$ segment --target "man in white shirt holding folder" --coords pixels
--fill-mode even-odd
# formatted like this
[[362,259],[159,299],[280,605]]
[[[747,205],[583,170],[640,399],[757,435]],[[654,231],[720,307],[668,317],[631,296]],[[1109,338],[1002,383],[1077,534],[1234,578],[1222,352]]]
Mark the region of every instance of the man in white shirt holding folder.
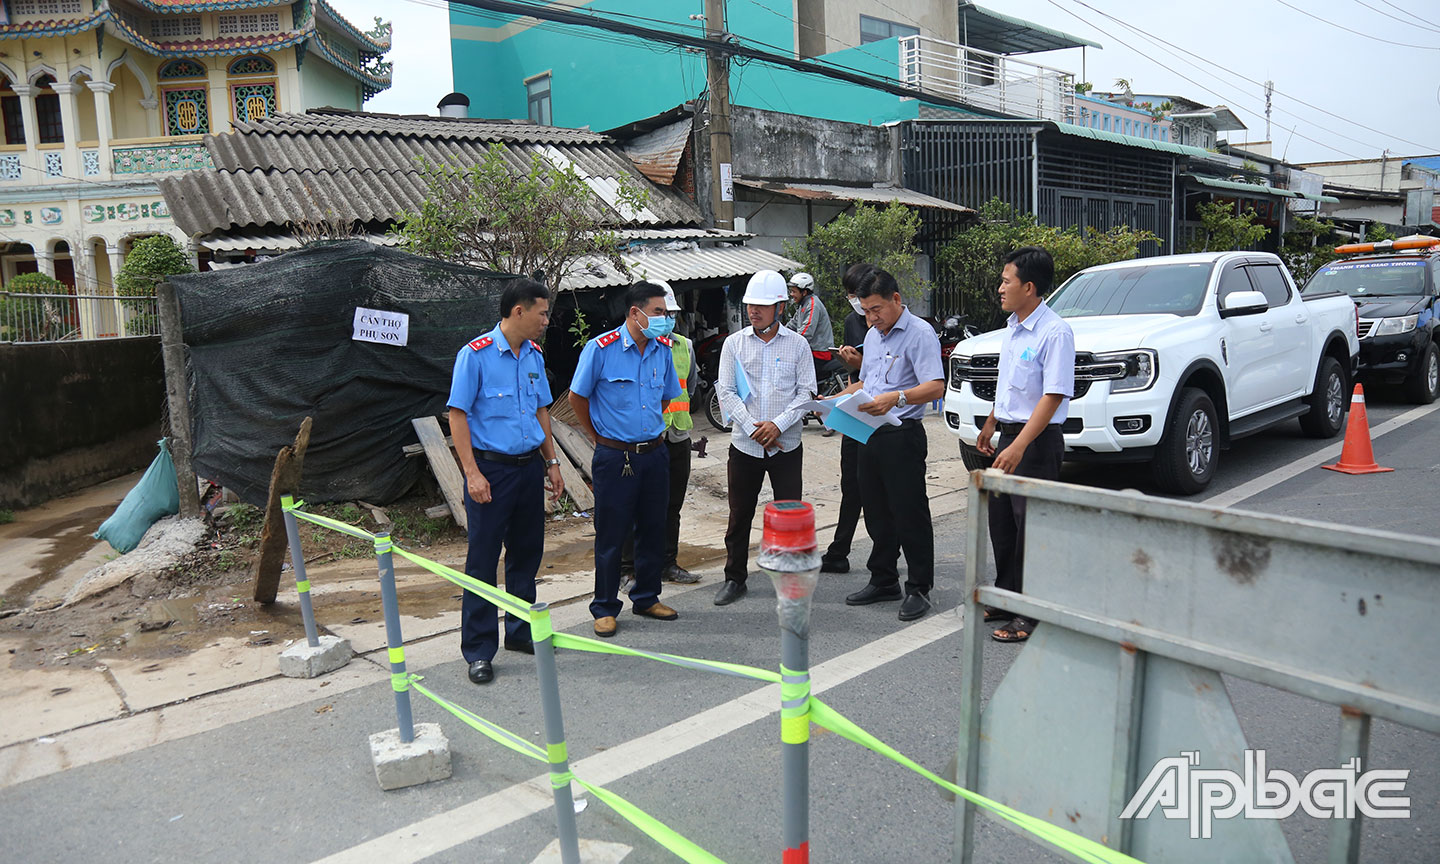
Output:
[[747,593],[748,557],[754,514],[765,477],[769,477],[776,501],[801,499],[802,457],[800,442],[802,406],[814,396],[816,379],[807,339],[782,325],[780,317],[787,299],[786,280],[776,271],[761,271],[752,276],[742,299],[751,325],[727,338],[723,345],[716,388],[732,429],[727,467],[729,518],[725,539],[727,553],[725,581],[714,599],[714,605],[729,605]]
[[[944,376],[938,337],[931,325],[907,311],[894,276],[877,267],[861,279],[855,291],[870,328],[864,340],[862,359],[853,348],[842,348],[842,357],[861,360],[859,382],[846,388],[845,395],[864,389],[874,400],[858,407],[865,413],[877,417],[893,411],[900,425],[880,425],[859,450],[859,481],[865,524],[874,545],[868,563],[870,583],[845,598],[848,605],[863,605],[902,599],[898,619],[912,622],[930,610],[929,594],[934,582],[934,534],[925,482],[927,438],[921,421],[927,404],[944,394]],[[902,549],[907,562],[907,576],[902,596],[897,564]]]

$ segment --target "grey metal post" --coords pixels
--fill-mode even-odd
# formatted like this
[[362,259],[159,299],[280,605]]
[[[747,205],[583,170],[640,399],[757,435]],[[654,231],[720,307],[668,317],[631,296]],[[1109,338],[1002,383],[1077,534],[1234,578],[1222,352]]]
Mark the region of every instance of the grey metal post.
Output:
[[530,607],[533,614],[531,628],[544,721],[562,864],[580,864],[577,827],[568,766],[568,749],[565,736],[548,603],[536,602]]
[[297,591],[301,608],[307,643],[312,649],[319,646],[318,631],[314,617],[310,591],[310,584],[306,575],[304,557],[296,519],[290,509],[293,505],[293,498],[289,496],[281,496],[283,515],[289,546],[292,568],[295,574]]
[[[784,862],[808,862],[809,779],[808,761],[809,755],[808,703],[809,697],[809,657],[808,632],[803,635],[782,626],[781,638],[782,674],[782,741]],[[802,687],[804,693],[789,700],[786,688],[799,692]],[[786,712],[792,712],[795,716],[786,716]]]
[[[374,546],[377,555],[385,626],[392,681],[397,681],[406,671],[395,580],[391,539],[388,532],[377,535]],[[414,741],[413,720],[408,687],[393,686],[397,712],[399,736],[404,744]]]
[[[984,637],[983,614],[976,593],[986,565],[989,494],[980,487],[980,473],[972,471],[968,488],[966,553],[960,699],[960,724],[955,783],[969,790],[978,792],[980,713]],[[955,833],[952,857],[953,864],[969,864],[973,859],[975,806],[957,795]]]
[[[1352,759],[1359,759],[1359,771],[1365,771],[1369,760],[1370,715],[1348,706],[1341,706],[1341,720],[1339,740],[1339,764],[1343,766]],[[1328,859],[1329,864],[1354,864],[1359,861],[1359,851],[1362,823],[1362,815],[1358,811],[1352,819],[1336,819],[1331,823]]]

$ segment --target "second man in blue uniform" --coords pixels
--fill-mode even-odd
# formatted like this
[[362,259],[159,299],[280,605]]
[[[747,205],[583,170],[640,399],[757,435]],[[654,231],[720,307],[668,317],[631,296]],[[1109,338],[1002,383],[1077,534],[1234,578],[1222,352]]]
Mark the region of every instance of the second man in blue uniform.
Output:
[[660,620],[674,620],[679,614],[659,601],[669,489],[669,459],[664,437],[663,413],[668,403],[682,394],[673,362],[669,334],[675,321],[666,307],[664,288],[656,283],[640,282],[628,289],[626,323],[585,344],[571,383],[569,401],[583,431],[596,445],[592,466],[595,501],[595,595],[590,605],[596,636],[612,637],[618,628],[617,617],[623,606],[619,598],[621,551],[628,532],[634,527],[635,583],[629,594],[636,614]]

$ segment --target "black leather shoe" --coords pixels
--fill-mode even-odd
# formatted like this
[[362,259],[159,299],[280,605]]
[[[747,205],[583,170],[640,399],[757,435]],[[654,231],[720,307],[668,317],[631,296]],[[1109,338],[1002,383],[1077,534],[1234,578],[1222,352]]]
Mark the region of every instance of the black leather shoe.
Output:
[[923,617],[932,607],[927,595],[917,592],[906,595],[900,607],[899,616],[900,621],[912,621]]
[[503,645],[506,650],[533,655],[535,653],[533,641],[516,639],[515,640],[505,639]]
[[694,584],[700,582],[700,577],[681,567],[677,564],[672,564],[662,572],[662,580],[679,584]]
[[491,682],[494,676],[492,662],[485,660],[477,660],[470,664],[468,670],[468,677],[471,682],[477,684],[485,684]]
[[851,570],[847,559],[836,559],[822,558],[820,572],[825,573],[835,573],[840,574],[847,573]]
[[717,593],[713,601],[714,605],[721,606],[728,605],[742,598],[748,592],[747,585],[727,579]]
[[902,593],[899,585],[881,586],[867,584],[864,588],[847,596],[845,601],[847,605],[858,606],[902,599]]

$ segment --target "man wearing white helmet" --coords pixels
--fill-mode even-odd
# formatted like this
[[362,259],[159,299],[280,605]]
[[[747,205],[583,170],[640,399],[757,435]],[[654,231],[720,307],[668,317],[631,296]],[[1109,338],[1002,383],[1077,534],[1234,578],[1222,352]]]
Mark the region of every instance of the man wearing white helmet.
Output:
[[828,311],[822,301],[814,294],[814,278],[808,273],[798,272],[789,279],[788,288],[791,301],[796,304],[796,312],[787,326],[805,337],[812,351],[825,351],[834,345],[834,333]]
[[[670,335],[673,362],[681,390],[680,396],[666,404],[663,414],[665,428],[664,435],[669,455],[669,493],[664,552],[661,575],[662,580],[683,584],[697,583],[700,578],[677,564],[681,513],[691,471],[691,431],[693,424],[690,399],[695,389],[696,367],[693,342],[673,330]],[[622,584],[634,581],[633,536],[625,542],[621,559]],[[682,309],[671,286],[663,280],[649,279],[664,289],[667,316],[678,317]]]
[[801,335],[782,326],[780,320],[786,300],[786,282],[778,272],[765,270],[752,275],[742,299],[750,325],[726,339],[722,348],[717,389],[723,409],[733,424],[727,466],[729,517],[725,540],[727,554],[724,583],[714,599],[715,605],[727,605],[743,597],[747,590],[748,558],[753,519],[765,477],[769,477],[776,500],[799,500],[802,494],[801,407],[809,399],[817,386],[808,343]]

